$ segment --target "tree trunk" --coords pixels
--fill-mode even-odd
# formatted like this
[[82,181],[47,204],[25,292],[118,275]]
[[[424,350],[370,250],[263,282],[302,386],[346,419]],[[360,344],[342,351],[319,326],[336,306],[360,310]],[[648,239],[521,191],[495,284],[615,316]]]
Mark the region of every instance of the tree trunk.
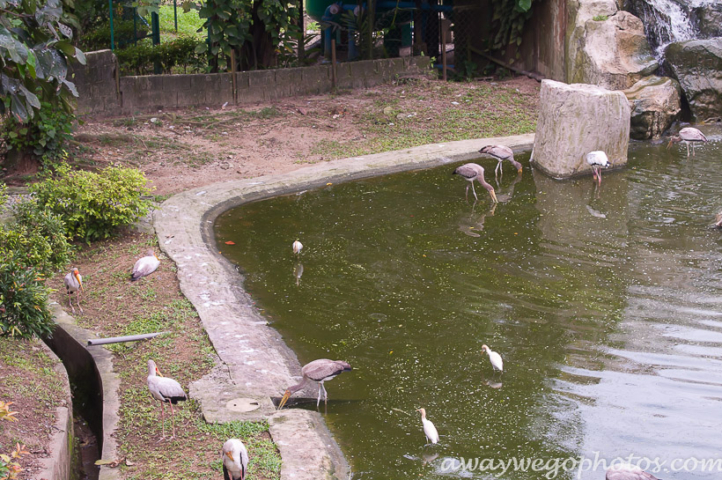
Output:
[[252,24],[250,28],[251,39],[244,44],[241,50],[240,61],[242,70],[276,67],[277,56],[270,33],[266,29],[266,25],[261,20],[258,15],[258,10],[263,2],[256,0],[253,5],[252,16]]

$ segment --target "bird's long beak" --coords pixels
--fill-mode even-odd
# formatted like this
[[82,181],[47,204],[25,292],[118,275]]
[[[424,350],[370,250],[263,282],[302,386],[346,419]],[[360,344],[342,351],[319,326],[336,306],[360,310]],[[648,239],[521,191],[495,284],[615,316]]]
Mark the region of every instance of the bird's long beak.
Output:
[[231,452],[230,451],[226,451],[228,452],[225,452],[225,454],[227,457],[233,461],[234,460]]
[[163,376],[159,370],[158,370],[156,366],[156,374],[161,377],[163,377]]
[[667,149],[671,148],[672,144],[673,146],[673,142],[674,141],[670,140],[667,146]]
[[498,203],[498,200],[494,190],[492,188],[489,192],[492,198],[494,203]]
[[287,390],[281,400],[278,407],[278,410],[281,410],[284,406],[290,397],[291,396],[291,392],[288,390]]
[[518,170],[518,173],[522,173],[523,169],[521,166]]
[[81,292],[84,292],[82,281],[79,274],[76,272],[75,271],[74,275],[79,284]]

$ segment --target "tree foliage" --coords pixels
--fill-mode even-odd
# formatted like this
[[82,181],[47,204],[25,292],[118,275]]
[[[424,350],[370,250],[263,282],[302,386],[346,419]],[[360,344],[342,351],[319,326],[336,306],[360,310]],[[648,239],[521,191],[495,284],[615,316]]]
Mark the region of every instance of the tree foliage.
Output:
[[41,100],[71,112],[70,96],[78,96],[75,86],[68,78],[68,58],[74,58],[84,64],[85,58],[82,52],[71,43],[73,36],[72,27],[77,27],[78,23],[74,16],[64,11],[64,7],[72,8],[73,0],[0,0],[0,104],[0,114],[11,113],[19,122],[27,122],[34,114],[34,109],[41,109]]
[[498,30],[492,42],[492,49],[503,49],[510,45],[520,46],[522,40],[523,28],[526,22],[532,16],[531,6],[534,0],[492,0],[493,12],[493,20],[498,23]]

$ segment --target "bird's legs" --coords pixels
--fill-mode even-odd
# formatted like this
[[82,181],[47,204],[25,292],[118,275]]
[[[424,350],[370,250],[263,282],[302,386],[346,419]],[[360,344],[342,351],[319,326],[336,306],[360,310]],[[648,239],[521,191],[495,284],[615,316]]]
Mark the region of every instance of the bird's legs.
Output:
[[[472,179],[471,184],[472,191],[476,200],[478,200],[478,197],[476,193],[475,192],[473,181]],[[468,190],[468,185],[467,187],[467,192]]]
[[601,186],[602,178],[602,174],[601,167],[597,167],[597,175],[598,185]]
[[72,297],[70,292],[68,292],[68,295],[69,305],[71,308],[72,313],[75,313],[74,306],[73,308],[72,301]]
[[161,441],[165,439],[165,433],[164,414],[164,402],[161,401],[161,418],[162,430],[162,434]]
[[171,439],[173,439],[175,436],[175,427],[174,418],[175,414],[174,413],[173,404],[171,403],[170,402],[171,416],[172,434],[170,438]]
[[323,390],[324,394],[325,405],[327,406],[327,391],[325,389],[325,385],[324,387],[323,382],[321,382],[321,386]]
[[689,142],[687,142],[685,141],[686,146],[687,150],[687,157],[691,156],[690,155]]
[[695,154],[695,144],[693,141],[692,146],[692,155],[694,158]]
[[78,291],[74,294],[76,295],[76,300],[77,306],[78,306],[81,313],[83,313],[83,310],[80,304],[80,291]]
[[503,179],[503,173],[502,162],[503,161],[499,160],[495,170],[495,177],[497,181],[497,185],[499,180],[498,176],[499,178],[500,174]]
[[317,402],[317,408],[319,407],[320,403],[321,396],[323,387],[323,384],[321,383],[319,383],[319,388]]

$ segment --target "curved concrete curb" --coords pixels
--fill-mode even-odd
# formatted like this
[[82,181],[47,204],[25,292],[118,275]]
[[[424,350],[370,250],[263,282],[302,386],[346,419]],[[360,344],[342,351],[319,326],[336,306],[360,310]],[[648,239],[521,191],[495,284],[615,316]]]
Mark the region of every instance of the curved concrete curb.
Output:
[[50,480],[71,480],[71,478],[74,431],[73,424],[72,396],[67,373],[61,361],[53,351],[41,341],[37,342],[43,350],[55,363],[53,368],[63,379],[66,396],[66,406],[56,407],[55,431],[49,443],[49,457],[42,459],[42,470],[34,476],[39,479]]
[[[531,150],[534,134],[507,137],[482,139],[429,145],[405,150],[345,159],[315,165],[286,174],[216,184],[178,194],[164,202],[154,215],[154,223],[161,248],[177,265],[181,290],[196,308],[206,331],[222,362],[207,376],[190,386],[191,396],[200,402],[205,419],[210,422],[237,420],[256,420],[270,417],[271,433],[283,456],[281,479],[312,480],[348,477],[348,467],[336,443],[331,438],[318,413],[292,409],[277,414],[271,399],[279,396],[300,372],[300,365],[294,353],[286,346],[281,337],[256,310],[251,299],[243,289],[243,279],[232,265],[217,252],[212,229],[215,219],[227,209],[248,202],[318,187],[386,174],[430,167],[477,158],[479,148],[485,144],[501,143],[517,150]],[[249,412],[237,406],[250,403],[258,408]]]
[[[103,347],[97,346],[90,348],[86,347],[88,339],[96,338],[95,334],[76,325],[74,319],[64,311],[60,305],[53,303],[50,307],[56,323],[56,327],[52,338],[44,340],[63,361],[70,377],[89,378],[99,383],[97,391],[101,398],[102,411],[98,413],[98,421],[102,430],[102,444],[101,459],[117,460],[117,445],[114,435],[119,420],[118,413],[120,405],[118,393],[120,382],[113,370],[112,354]],[[99,480],[116,480],[120,477],[118,470],[103,465],[100,469]],[[99,428],[93,428],[93,419],[85,418],[94,430],[98,432]]]

